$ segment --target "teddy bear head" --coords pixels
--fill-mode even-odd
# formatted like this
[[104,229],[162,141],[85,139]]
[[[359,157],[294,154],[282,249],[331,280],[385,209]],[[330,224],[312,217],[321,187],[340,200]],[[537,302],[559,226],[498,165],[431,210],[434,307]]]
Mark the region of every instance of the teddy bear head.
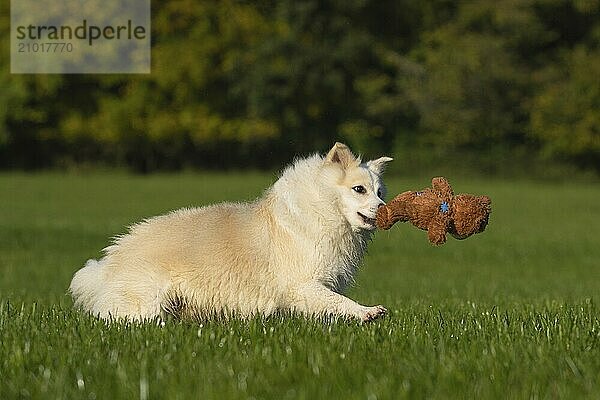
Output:
[[453,202],[453,212],[448,231],[455,238],[461,240],[466,238],[476,233],[479,233],[484,231],[488,223],[491,210],[491,199],[487,196],[476,196],[468,194],[461,194],[454,197]]

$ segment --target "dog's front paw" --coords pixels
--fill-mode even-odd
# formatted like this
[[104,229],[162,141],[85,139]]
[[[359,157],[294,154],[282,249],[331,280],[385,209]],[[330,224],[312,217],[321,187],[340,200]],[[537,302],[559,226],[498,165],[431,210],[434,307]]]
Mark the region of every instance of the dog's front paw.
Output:
[[361,321],[364,322],[369,322],[374,320],[386,314],[387,312],[386,308],[380,305],[375,306],[371,307],[366,307],[361,316]]

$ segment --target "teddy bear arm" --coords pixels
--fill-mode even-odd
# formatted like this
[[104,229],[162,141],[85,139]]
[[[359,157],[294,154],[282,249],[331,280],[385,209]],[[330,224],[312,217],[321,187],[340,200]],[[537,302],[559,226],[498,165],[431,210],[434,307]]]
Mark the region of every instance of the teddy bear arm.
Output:
[[447,219],[442,216],[437,216],[432,219],[429,225],[428,230],[428,237],[430,242],[435,245],[443,245],[446,241],[446,233],[448,228],[449,222]]
[[444,198],[452,197],[454,194],[453,190],[449,183],[447,179],[443,177],[437,177],[432,179],[432,186],[433,190],[440,193]]

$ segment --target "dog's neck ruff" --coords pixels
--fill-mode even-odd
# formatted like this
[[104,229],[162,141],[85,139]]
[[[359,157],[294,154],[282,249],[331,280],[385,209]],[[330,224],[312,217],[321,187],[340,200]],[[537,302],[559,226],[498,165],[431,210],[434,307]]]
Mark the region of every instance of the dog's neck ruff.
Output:
[[299,160],[285,170],[268,194],[276,215],[286,215],[276,222],[298,245],[294,248],[307,253],[300,258],[313,265],[299,265],[300,268],[312,268],[317,279],[330,289],[340,292],[353,283],[355,274],[362,260],[372,232],[360,229],[354,230],[341,211],[336,190],[326,172],[322,169],[323,161],[320,156],[316,155],[305,159]]

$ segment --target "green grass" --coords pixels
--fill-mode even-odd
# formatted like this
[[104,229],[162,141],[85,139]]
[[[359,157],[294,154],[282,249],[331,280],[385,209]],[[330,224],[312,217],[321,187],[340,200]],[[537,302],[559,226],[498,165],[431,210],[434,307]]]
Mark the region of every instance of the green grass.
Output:
[[[386,305],[391,314],[367,326],[340,321],[329,323],[286,317],[197,324],[168,321],[163,327],[155,324],[108,324],[76,311],[66,293],[72,275],[89,257],[97,257],[112,235],[123,232],[125,226],[145,217],[180,207],[224,200],[245,200],[258,195],[274,179],[274,175],[181,174],[144,177],[115,173],[70,175],[44,174],[0,174],[0,398],[128,399],[239,398],[313,399],[466,398],[600,398],[600,229],[599,184],[567,184],[449,178],[458,192],[486,193],[493,198],[493,216],[486,232],[463,241],[450,240],[440,248],[428,245],[425,233],[403,223],[376,235],[350,296],[362,303]],[[390,193],[427,186],[427,179],[391,178]]]

